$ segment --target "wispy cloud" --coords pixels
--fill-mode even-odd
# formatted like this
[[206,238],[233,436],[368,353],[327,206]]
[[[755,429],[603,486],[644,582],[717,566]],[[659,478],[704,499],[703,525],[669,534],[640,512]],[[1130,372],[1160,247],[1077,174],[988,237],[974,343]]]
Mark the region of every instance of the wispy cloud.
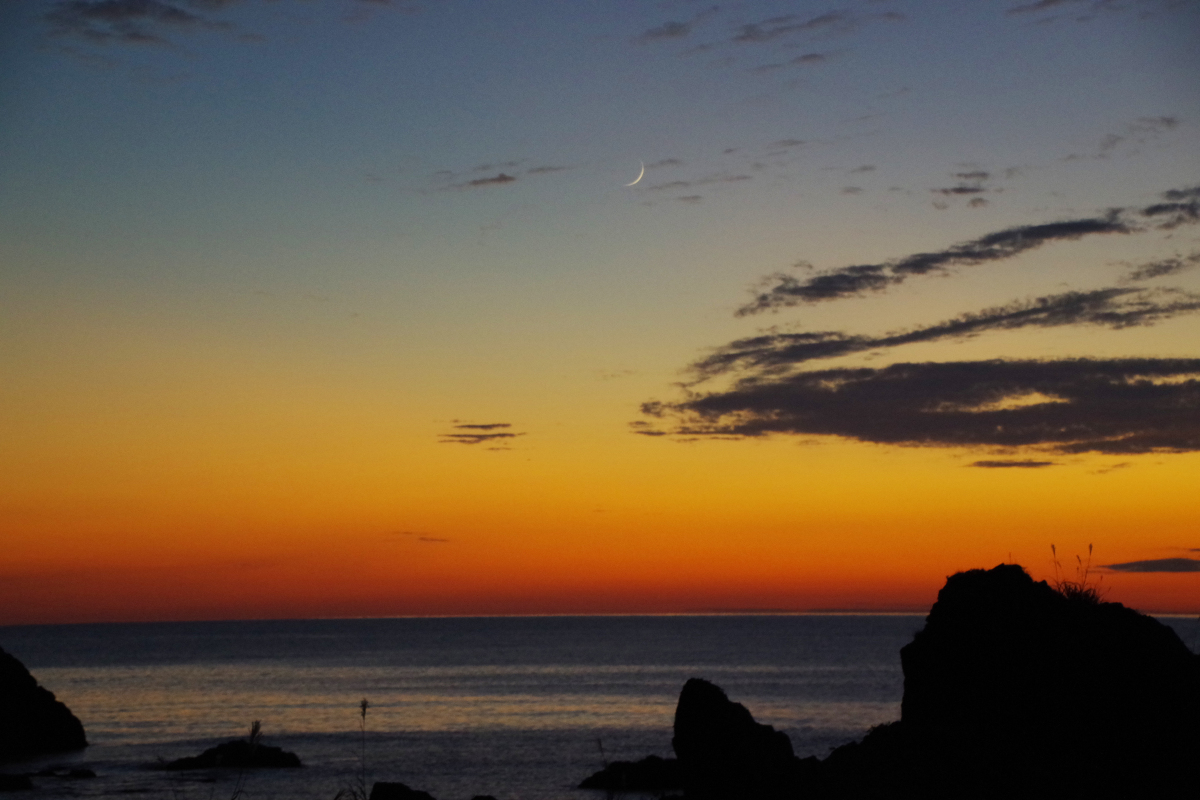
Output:
[[938,363],[901,363],[878,369],[836,369],[804,372],[779,378],[746,378],[727,390],[692,394],[679,403],[644,403],[642,412],[660,421],[671,434],[687,436],[754,437],[770,434],[823,435],[874,443],[916,446],[1035,448],[1058,453],[1132,454],[1200,451],[1200,359],[1073,359],[1036,361],[1003,360]]
[[1082,325],[1100,326],[1116,329],[1151,325],[1165,319],[1200,311],[1200,296],[1177,289],[1106,288],[1087,292],[1068,292],[1015,302],[966,314],[934,324],[874,337],[833,332],[771,333],[734,341],[693,364],[690,370],[700,381],[735,370],[752,370],[761,375],[772,375],[810,361],[911,344],[974,336],[990,331]]
[[496,185],[501,185],[513,182],[517,180],[517,178],[502,172],[495,176],[471,180],[461,185],[468,187],[480,187]]
[[1049,243],[1105,234],[1130,234],[1151,228],[1166,230],[1200,221],[1200,187],[1163,192],[1162,202],[1141,208],[1119,208],[1095,217],[1012,227],[937,251],[918,253],[882,263],[849,266],[802,279],[784,273],[767,277],[769,287],[736,312],[741,316],[802,304],[833,300],[881,291],[914,277],[930,274],[948,274],[959,268],[1006,260]]
[[1130,282],[1137,282],[1175,274],[1200,265],[1200,251],[1184,256],[1178,256],[1145,263],[1132,268],[1123,279]]
[[192,28],[228,29],[230,24],[199,14],[193,9],[217,10],[233,2],[199,2],[183,3],[158,0],[64,0],[53,4],[45,16],[54,34],[80,37],[97,43],[118,42],[138,44],[163,44],[167,42],[165,31]]
[[522,436],[526,433],[510,431],[512,423],[460,423],[452,425],[455,432],[439,434],[440,443],[473,445],[486,444],[496,444]]
[[1103,565],[1104,568],[1116,571],[1134,573],[1181,573],[1200,572],[1200,559],[1182,558],[1164,558]]
[[1021,460],[979,460],[967,466],[978,468],[995,469],[1005,469],[1009,468],[1026,469],[1034,469],[1047,467],[1056,465],[1059,462],[1049,461]]

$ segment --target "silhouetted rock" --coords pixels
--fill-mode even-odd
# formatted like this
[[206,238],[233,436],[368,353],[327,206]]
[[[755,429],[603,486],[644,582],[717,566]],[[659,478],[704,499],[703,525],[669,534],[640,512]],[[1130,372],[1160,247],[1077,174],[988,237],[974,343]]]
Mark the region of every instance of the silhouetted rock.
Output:
[[198,756],[181,758],[163,765],[162,769],[173,771],[218,768],[298,768],[303,766],[296,754],[275,747],[240,739],[230,741],[204,751]]
[[687,681],[681,693],[675,715],[673,745],[683,776],[685,795],[693,800],[764,800],[790,796],[802,767],[795,755],[787,735],[770,726],[756,723],[745,707],[729,700],[722,690],[708,681],[694,678]]
[[1121,798],[1200,796],[1200,778],[1193,766],[1200,748],[1200,661],[1168,626],[1119,604],[1066,598],[1043,582],[1034,582],[1019,565],[1001,565],[991,570],[974,570],[949,577],[920,632],[900,652],[905,679],[901,721],[873,729],[863,741],[837,749],[823,762],[821,779],[809,788],[830,797]]
[[6,792],[32,790],[34,788],[29,777],[25,775],[12,775],[0,773],[0,792]]
[[61,701],[56,700],[54,694],[39,685],[22,663],[0,648],[0,762],[41,754],[76,750],[86,747],[87,743],[82,724]]
[[369,800],[435,800],[430,794],[423,791],[415,790],[400,782],[376,782],[372,787]]
[[585,779],[578,787],[584,789],[596,789],[614,792],[630,791],[661,792],[670,789],[684,789],[683,774],[677,759],[664,759],[658,756],[652,755],[636,762],[616,761]]
[[683,688],[676,714],[674,743],[688,800],[733,800],[788,797],[794,800],[904,800],[908,798],[994,800],[1039,798],[1117,800],[1200,797],[1200,657],[1190,652],[1169,627],[1121,605],[1062,595],[1043,582],[1034,582],[1019,565],[1001,565],[991,570],[972,570],[949,577],[920,632],[900,651],[905,680],[901,720],[873,728],[862,740],[839,747],[824,760],[795,758],[785,734],[754,722],[749,712],[710,683],[693,678]]

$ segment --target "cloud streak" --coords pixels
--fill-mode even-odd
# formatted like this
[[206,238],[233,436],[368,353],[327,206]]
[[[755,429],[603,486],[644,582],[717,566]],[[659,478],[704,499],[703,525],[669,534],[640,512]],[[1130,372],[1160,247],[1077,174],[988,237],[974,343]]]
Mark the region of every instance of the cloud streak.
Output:
[[1129,234],[1149,229],[1170,230],[1182,225],[1200,222],[1200,187],[1163,192],[1161,202],[1140,209],[1118,208],[1100,216],[1008,228],[937,251],[919,253],[880,263],[848,266],[802,280],[787,274],[770,275],[766,281],[773,284],[736,312],[741,316],[803,304],[834,300],[882,291],[914,277],[932,274],[949,274],[957,269],[1006,260],[1049,243],[1105,234]]
[[1103,568],[1120,572],[1137,573],[1181,573],[1200,572],[1200,559],[1182,558],[1166,558],[1119,563],[1115,564],[1103,565]]
[[168,40],[154,30],[161,27],[177,29],[200,27],[214,29],[222,29],[230,27],[227,23],[212,20],[189,10],[185,6],[216,8],[229,4],[224,2],[190,3],[186,4],[165,2],[161,0],[65,0],[54,3],[45,16],[55,34],[80,37],[97,43],[118,42],[140,44],[163,44]]
[[439,439],[441,443],[452,444],[477,445],[491,443],[495,444],[522,436],[527,434],[506,430],[512,427],[512,423],[491,423],[475,424],[463,423],[452,426],[455,432],[440,434]]
[[746,378],[724,392],[694,393],[678,403],[648,402],[641,409],[673,435],[740,438],[779,434],[830,436],[878,444],[978,448],[1032,448],[1063,454],[1098,453],[1117,454],[1200,452],[1200,359],[1073,359],[1034,361],[1001,360],[939,363],[902,363],[879,369],[836,369],[804,372],[776,379]]
[[699,382],[735,370],[753,370],[763,375],[772,375],[810,361],[911,344],[974,336],[990,331],[1082,325],[1100,326],[1116,329],[1151,325],[1164,319],[1200,311],[1200,296],[1177,289],[1106,288],[1087,292],[1069,292],[1016,302],[963,315],[931,325],[875,337],[828,332],[774,333],[734,341],[689,367]]

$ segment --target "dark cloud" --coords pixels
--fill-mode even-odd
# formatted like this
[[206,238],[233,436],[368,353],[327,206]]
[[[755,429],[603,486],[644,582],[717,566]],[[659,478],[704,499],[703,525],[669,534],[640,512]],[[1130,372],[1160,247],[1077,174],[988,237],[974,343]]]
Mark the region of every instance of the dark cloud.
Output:
[[1165,558],[1103,565],[1104,568],[1116,571],[1135,573],[1177,573],[1200,572],[1200,559],[1182,558]]
[[831,332],[772,333],[734,341],[692,365],[691,370],[701,380],[736,370],[749,370],[772,375],[812,360],[837,357],[860,352],[947,339],[975,336],[988,331],[1059,327],[1071,325],[1091,325],[1118,329],[1151,325],[1168,318],[1200,311],[1200,296],[1177,289],[1148,290],[1131,288],[1107,288],[1086,292],[1068,292],[1015,302],[966,314],[934,324],[875,337]]
[[639,41],[652,41],[664,39],[679,38],[683,38],[690,34],[694,24],[688,22],[668,21],[659,26],[647,30],[636,39]]
[[471,187],[477,187],[504,184],[516,181],[517,178],[502,172],[495,176],[487,178],[482,178],[469,181],[463,185]]
[[691,203],[691,204],[698,203],[703,199],[701,195],[689,195],[687,196],[681,196],[677,198],[680,202]]
[[1035,2],[1021,5],[1008,9],[1007,14],[1014,15],[1037,12],[1050,9],[1065,4],[1078,2],[1078,0],[1039,0]]
[[1184,224],[1200,223],[1200,187],[1168,191],[1161,195],[1164,202],[1138,209],[1114,209],[1101,216],[1009,228],[938,251],[915,254],[882,263],[848,266],[801,280],[785,273],[767,277],[768,284],[774,284],[736,312],[740,316],[802,304],[843,298],[884,290],[911,277],[929,274],[947,274],[958,268],[1005,260],[1052,242],[1072,240],[1099,234],[1126,234],[1143,231],[1149,226],[1161,230],[1169,230]]
[[1136,282],[1174,274],[1191,268],[1200,264],[1200,251],[1184,257],[1177,256],[1140,265],[1132,269],[1125,277],[1125,281]]
[[738,381],[729,390],[691,394],[678,403],[648,402],[642,412],[658,420],[673,435],[741,438],[777,434],[833,436],[870,443],[915,446],[1031,448],[1065,454],[1093,453],[1132,454],[1200,451],[1200,359],[1074,359],[1035,361],[1002,360],[940,363],[901,363],[878,369],[838,369],[804,372],[779,378],[759,376]]
[[680,159],[674,158],[666,158],[645,165],[647,169],[654,169],[666,167],[680,166],[684,163]]
[[856,195],[860,194],[864,191],[861,187],[853,186],[842,187],[841,193],[849,195]]
[[153,43],[161,44],[167,42],[162,30],[190,28],[228,28],[228,24],[201,15],[186,7],[214,10],[228,4],[215,2],[164,2],[160,0],[65,0],[53,4],[45,16],[54,34],[81,37],[94,42]]
[[684,38],[688,37],[703,20],[717,13],[719,8],[714,6],[699,12],[688,21],[668,21],[658,26],[648,29],[633,41],[644,43]]
[[569,169],[568,167],[547,165],[545,166],[540,166],[531,168],[526,171],[529,175],[540,174],[545,174],[552,173]]
[[1058,462],[1048,461],[1020,460],[983,460],[976,461],[969,465],[971,467],[992,469],[999,468],[1014,468],[1025,469],[1040,468],[1057,465]]
[[974,181],[978,182],[988,180],[990,177],[990,173],[986,171],[978,170],[954,173],[954,177],[964,181]]
[[508,440],[526,435],[522,433],[516,433],[505,430],[512,427],[512,423],[486,423],[482,424],[466,423],[461,423],[453,425],[454,431],[465,431],[460,433],[446,433],[439,436],[441,443],[473,445],[486,444],[501,444],[504,440]]
[[771,41],[797,33],[825,28],[837,28],[846,29],[854,26],[854,18],[846,12],[836,11],[826,13],[801,21],[794,14],[777,17],[760,22],[742,25],[732,41],[740,43],[761,43]]
[[959,195],[967,195],[980,194],[988,190],[979,185],[958,185],[958,186],[938,188],[931,190],[932,192],[950,196]]
[[876,170],[876,166],[872,165],[863,165],[850,170],[850,174],[864,173],[871,172]]
[[446,543],[451,541],[450,539],[446,538],[435,537],[427,536],[418,536],[417,541],[428,543]]

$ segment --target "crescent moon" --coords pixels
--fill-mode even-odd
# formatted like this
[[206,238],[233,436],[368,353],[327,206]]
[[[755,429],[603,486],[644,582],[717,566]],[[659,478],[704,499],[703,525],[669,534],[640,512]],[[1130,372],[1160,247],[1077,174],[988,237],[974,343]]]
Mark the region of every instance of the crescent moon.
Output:
[[645,173],[645,167],[644,162],[640,162],[641,166],[640,172],[637,178],[633,181],[625,185],[627,188],[636,184],[641,180]]

